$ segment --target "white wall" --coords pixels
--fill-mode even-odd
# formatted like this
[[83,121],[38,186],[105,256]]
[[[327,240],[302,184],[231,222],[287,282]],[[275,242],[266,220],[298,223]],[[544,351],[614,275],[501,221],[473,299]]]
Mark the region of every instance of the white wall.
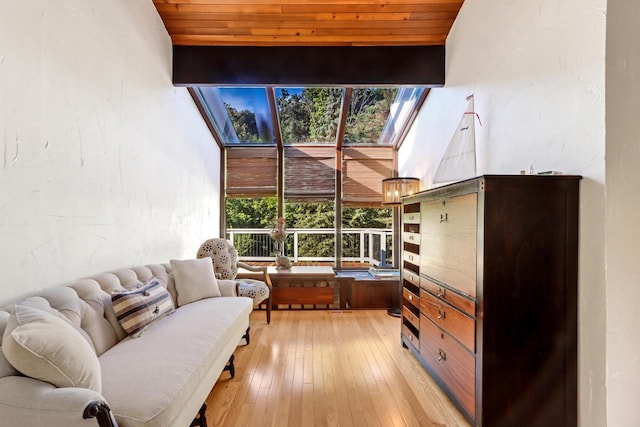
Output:
[[640,341],[638,330],[640,323],[640,311],[637,306],[640,299],[640,195],[640,146],[638,126],[638,113],[640,109],[640,52],[637,41],[640,37],[640,4],[636,1],[608,0],[607,14],[606,125],[606,156],[607,160],[606,177],[606,189],[607,207],[606,216],[607,238],[606,246],[607,262],[607,293],[606,297],[607,311],[606,331],[607,339],[607,426],[640,426]]
[[400,176],[419,176],[424,190],[430,188],[435,170],[467,104],[465,97],[474,93],[476,111],[481,117],[483,126],[476,125],[476,135],[478,174],[517,174],[533,165],[534,171],[555,170],[584,176],[581,186],[579,308],[579,417],[581,426],[605,426],[605,264],[604,260],[605,212],[604,196],[605,170],[605,62],[606,0],[530,0],[522,3],[509,0],[466,0],[447,40],[446,87],[432,90],[399,155]]
[[20,1],[0,0],[0,195],[0,255],[4,274],[0,286],[0,302],[23,294],[110,269],[146,263],[168,262],[170,258],[194,257],[201,241],[219,234],[219,151],[186,90],[171,86],[171,42],[151,0],[38,0]]

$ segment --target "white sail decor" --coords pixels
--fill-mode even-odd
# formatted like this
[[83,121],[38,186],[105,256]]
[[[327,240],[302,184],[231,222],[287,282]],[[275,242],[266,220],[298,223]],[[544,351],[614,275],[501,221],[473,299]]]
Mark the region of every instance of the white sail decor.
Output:
[[450,182],[475,177],[476,173],[475,126],[475,116],[473,96],[470,95],[468,104],[455,132],[452,137],[448,145],[445,153],[435,173],[433,183],[439,183]]

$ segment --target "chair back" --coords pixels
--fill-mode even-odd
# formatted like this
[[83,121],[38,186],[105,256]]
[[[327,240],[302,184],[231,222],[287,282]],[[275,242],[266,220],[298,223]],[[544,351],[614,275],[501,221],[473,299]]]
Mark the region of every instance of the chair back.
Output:
[[217,279],[228,280],[235,279],[238,271],[238,253],[234,246],[226,239],[218,238],[213,238],[205,241],[200,247],[197,254],[197,258],[201,258],[210,257],[213,264],[214,273]]

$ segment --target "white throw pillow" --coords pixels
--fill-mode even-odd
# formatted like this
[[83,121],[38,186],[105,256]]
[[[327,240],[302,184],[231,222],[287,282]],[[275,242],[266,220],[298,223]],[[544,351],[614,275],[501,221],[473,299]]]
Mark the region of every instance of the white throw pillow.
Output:
[[101,368],[96,354],[86,340],[70,324],[48,312],[32,307],[16,304],[7,324],[2,341],[2,350],[6,358],[16,370],[27,376],[51,383],[57,387],[73,387],[88,388],[101,394]]
[[177,294],[177,303],[179,307],[201,299],[212,297],[220,297],[221,293],[213,271],[213,267],[211,258],[207,257],[206,258],[186,260],[171,260],[170,263],[172,268]]

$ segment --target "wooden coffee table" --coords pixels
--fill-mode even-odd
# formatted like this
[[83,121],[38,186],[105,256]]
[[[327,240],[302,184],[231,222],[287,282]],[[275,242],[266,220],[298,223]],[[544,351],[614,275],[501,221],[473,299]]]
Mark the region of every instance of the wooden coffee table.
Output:
[[[328,266],[294,266],[290,269],[280,270],[275,267],[268,267],[268,272],[273,286],[272,293],[272,304],[274,308],[345,308],[344,304],[341,298],[340,285],[343,281],[337,280],[333,268]],[[239,270],[237,278],[257,278],[256,273],[243,270]]]

